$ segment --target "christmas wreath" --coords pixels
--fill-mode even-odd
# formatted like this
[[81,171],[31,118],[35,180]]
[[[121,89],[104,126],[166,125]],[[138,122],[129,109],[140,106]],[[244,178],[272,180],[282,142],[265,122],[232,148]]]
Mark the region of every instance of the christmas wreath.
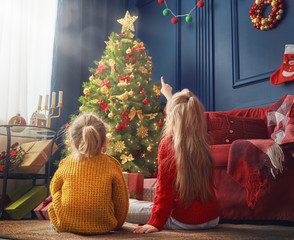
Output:
[[[268,30],[274,28],[279,20],[282,18],[283,10],[284,7],[283,0],[255,0],[255,1],[252,7],[249,12],[254,27],[260,30]],[[269,17],[263,17],[262,15],[263,9],[266,4],[271,4],[272,8],[272,10],[268,16]]]
[[[24,149],[23,149],[17,142],[10,146],[10,160],[9,171],[12,171],[20,165],[26,153]],[[4,150],[0,155],[0,172],[3,171],[4,171],[5,161],[7,154]]]

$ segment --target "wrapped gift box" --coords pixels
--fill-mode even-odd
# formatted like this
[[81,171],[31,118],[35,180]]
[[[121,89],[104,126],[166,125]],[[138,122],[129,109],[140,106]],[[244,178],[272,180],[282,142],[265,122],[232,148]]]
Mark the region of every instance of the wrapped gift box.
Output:
[[157,178],[151,178],[147,179],[144,179],[143,197],[144,202],[145,201],[149,201],[153,202],[154,196],[155,198],[155,193],[157,182]]
[[41,204],[37,206],[34,210],[35,213],[38,218],[38,219],[45,220],[49,220],[48,210],[50,205],[51,205],[52,201],[52,196],[50,196],[46,198]]
[[129,194],[130,198],[134,198],[140,200],[144,199],[143,198],[143,190],[144,176],[143,174],[133,173],[123,172],[123,174],[127,183]]
[[35,186],[21,196],[20,197],[5,208],[6,213],[8,214],[11,219],[19,220],[21,219],[29,213],[46,198],[47,190],[45,186]]
[[[22,162],[15,171],[15,172],[20,173],[33,173],[37,174],[49,159],[50,148],[52,143],[52,140],[45,140],[41,141],[31,142],[21,144],[21,146],[26,152],[25,156]],[[52,154],[52,155],[57,151],[58,147],[55,143],[53,143]]]

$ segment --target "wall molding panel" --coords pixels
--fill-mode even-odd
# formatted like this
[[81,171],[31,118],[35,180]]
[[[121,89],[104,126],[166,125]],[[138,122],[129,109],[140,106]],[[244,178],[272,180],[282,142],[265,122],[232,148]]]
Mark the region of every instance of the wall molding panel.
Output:
[[266,80],[268,80],[274,71],[271,71],[244,78],[240,78],[240,68],[243,66],[240,66],[239,37],[239,26],[238,5],[238,1],[234,0],[231,0],[231,10],[232,18],[231,22],[232,40],[232,64],[233,88],[236,88],[244,85],[251,84],[261,81]]

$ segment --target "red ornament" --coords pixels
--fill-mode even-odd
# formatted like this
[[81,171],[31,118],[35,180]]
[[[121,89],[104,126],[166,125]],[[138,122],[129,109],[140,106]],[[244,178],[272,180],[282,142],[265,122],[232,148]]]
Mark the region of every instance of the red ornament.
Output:
[[163,122],[161,120],[159,121],[158,122],[158,126],[161,126],[159,127],[163,126]]
[[204,1],[200,0],[201,1],[198,1],[197,5],[200,9],[201,8],[204,6]]
[[171,19],[171,21],[173,24],[177,24],[178,22],[178,18],[174,17]]
[[146,89],[145,91],[144,89],[140,91],[140,94],[145,94],[146,93]]
[[148,104],[148,98],[147,100],[146,98],[142,100],[142,102],[144,105]]
[[165,0],[158,0],[159,5],[160,4],[163,4]]
[[118,123],[115,127],[115,128],[117,131],[121,130],[121,125]]

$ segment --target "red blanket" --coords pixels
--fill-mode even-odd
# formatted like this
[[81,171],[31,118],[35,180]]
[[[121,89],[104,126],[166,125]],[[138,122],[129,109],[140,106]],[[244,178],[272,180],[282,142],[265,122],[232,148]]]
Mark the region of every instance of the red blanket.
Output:
[[275,179],[277,174],[281,173],[283,169],[284,155],[282,148],[285,144],[294,142],[294,96],[290,95],[285,95],[284,97],[270,107],[267,113],[267,118],[268,132],[271,138],[267,139],[237,140],[232,143],[229,154],[227,173],[238,183],[246,189],[247,193],[247,202],[249,207],[254,208],[257,202],[260,190],[268,187],[270,182],[271,182]]

